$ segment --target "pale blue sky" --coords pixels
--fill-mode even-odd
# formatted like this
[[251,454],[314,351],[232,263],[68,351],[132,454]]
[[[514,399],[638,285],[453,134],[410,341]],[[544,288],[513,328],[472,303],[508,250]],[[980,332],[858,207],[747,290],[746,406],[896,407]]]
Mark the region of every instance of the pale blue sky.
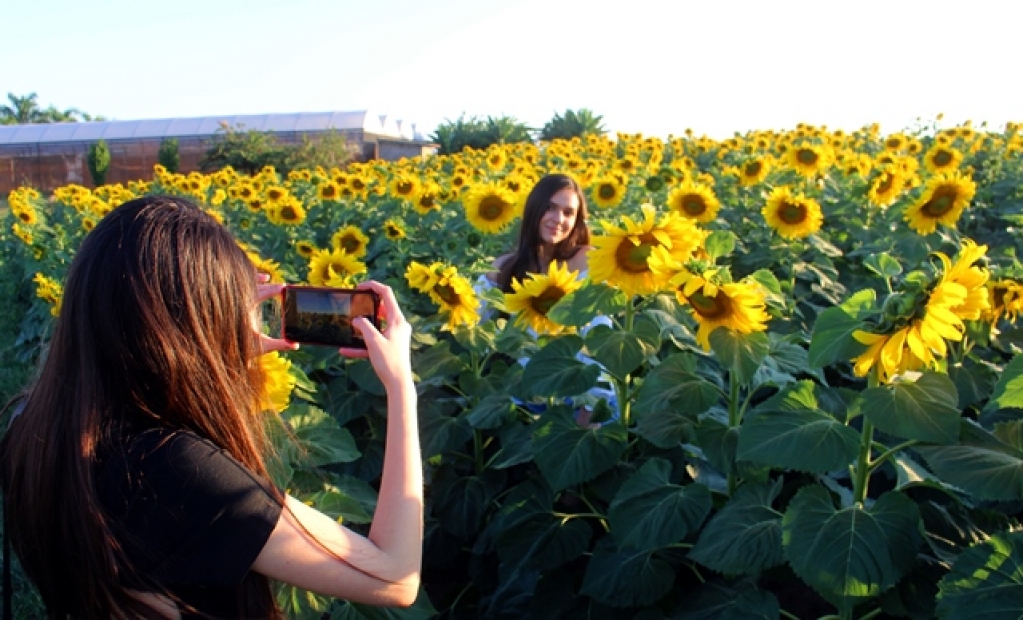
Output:
[[538,127],[556,112],[587,107],[602,115],[608,129],[665,137],[691,129],[719,138],[750,129],[790,129],[800,121],[852,130],[876,120],[888,134],[945,113],[945,126],[968,118],[1000,126],[1006,121],[1023,121],[1023,86],[1018,60],[1023,54],[1023,3],[1001,0],[946,1],[906,0],[809,1],[789,0],[629,0],[618,2],[571,0],[358,0],[176,0],[168,3],[137,0],[0,0],[0,98],[37,92],[42,106],[73,107],[118,120],[259,113],[368,109],[413,123],[427,134],[441,121],[466,115],[510,115]]

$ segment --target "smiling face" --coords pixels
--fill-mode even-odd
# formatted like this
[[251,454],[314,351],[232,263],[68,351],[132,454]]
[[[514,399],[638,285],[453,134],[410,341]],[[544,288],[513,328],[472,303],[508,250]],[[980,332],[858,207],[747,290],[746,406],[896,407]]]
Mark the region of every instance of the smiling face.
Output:
[[575,226],[579,212],[580,202],[578,195],[570,186],[560,190],[551,196],[548,208],[542,217],[540,223],[540,236],[545,244],[554,245],[566,239],[572,231]]

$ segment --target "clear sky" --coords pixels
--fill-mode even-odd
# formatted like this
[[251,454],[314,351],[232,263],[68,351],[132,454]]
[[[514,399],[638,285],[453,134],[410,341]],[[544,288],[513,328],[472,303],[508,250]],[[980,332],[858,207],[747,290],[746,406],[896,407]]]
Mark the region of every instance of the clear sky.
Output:
[[718,138],[752,129],[791,129],[798,121],[850,130],[878,121],[884,134],[905,129],[944,113],[944,126],[970,119],[999,127],[1006,121],[1023,121],[1023,35],[1023,3],[1012,0],[697,0],[504,0],[172,0],[0,0],[0,98],[37,92],[41,106],[72,107],[118,120],[218,115],[367,109],[412,123],[426,135],[447,118],[509,115],[538,128],[556,112],[586,107],[603,116],[607,129],[665,137],[689,129]]

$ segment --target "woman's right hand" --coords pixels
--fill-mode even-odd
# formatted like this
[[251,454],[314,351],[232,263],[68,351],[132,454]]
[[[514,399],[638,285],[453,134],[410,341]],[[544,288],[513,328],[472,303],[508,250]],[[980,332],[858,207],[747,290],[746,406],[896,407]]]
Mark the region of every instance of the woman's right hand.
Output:
[[377,330],[370,320],[360,316],[353,320],[353,326],[359,329],[366,344],[366,349],[341,348],[338,352],[347,357],[368,357],[378,376],[388,389],[399,386],[403,382],[412,380],[410,355],[411,327],[405,319],[390,287],[375,281],[368,281],[357,285],[358,289],[371,290],[379,295],[386,325],[382,332]]

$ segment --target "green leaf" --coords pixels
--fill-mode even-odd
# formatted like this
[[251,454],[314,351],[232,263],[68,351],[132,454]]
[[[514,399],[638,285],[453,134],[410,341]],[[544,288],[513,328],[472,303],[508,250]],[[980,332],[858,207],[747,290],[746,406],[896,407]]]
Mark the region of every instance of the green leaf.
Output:
[[435,455],[450,451],[460,450],[472,437],[472,429],[465,419],[446,414],[438,408],[436,411],[424,410],[421,414],[422,450],[424,458],[429,458]]
[[317,407],[307,404],[294,404],[288,411],[286,418],[292,430],[300,451],[300,458],[303,464],[314,467],[334,463],[352,462],[359,458],[360,453],[350,432],[345,428],[339,426],[336,420]]
[[622,485],[609,506],[608,515],[612,532],[620,550],[654,550],[680,540],[699,528],[712,507],[710,492],[705,486],[694,483],[683,486],[671,484],[669,480],[672,466],[666,459],[653,458],[648,461]]
[[549,397],[561,397],[578,395],[595,386],[600,374],[600,367],[595,364],[587,364],[576,358],[583,345],[582,338],[573,335],[553,339],[530,359],[522,375],[522,383],[532,396]]
[[581,428],[574,420],[571,411],[564,407],[555,407],[548,410],[534,426],[533,439],[533,449],[534,459],[548,483],[556,492],[573,485],[591,480],[616,464],[627,446],[627,430],[619,423],[606,424],[596,429]]
[[694,548],[689,554],[689,558],[725,575],[755,575],[761,571],[781,564],[784,560],[782,546],[782,514],[771,507],[781,491],[781,481],[780,477],[774,485],[745,485],[739,488],[723,509],[714,516],[704,528]]
[[876,292],[872,289],[863,289],[855,293],[842,302],[839,306],[846,314],[856,319],[860,319],[865,315],[873,311],[876,301]]
[[846,362],[858,356],[865,350],[865,346],[856,341],[852,335],[854,331],[864,329],[862,322],[846,313],[842,308],[832,307],[821,313],[815,323],[809,349],[809,362],[812,367],[821,368],[840,362]]
[[948,367],[949,378],[953,380],[957,392],[959,396],[958,406],[960,410],[964,409],[972,405],[988,399],[993,392],[998,376],[989,366],[976,363],[968,357],[962,364],[953,364]]
[[718,258],[728,256],[734,250],[735,242],[735,234],[729,231],[718,230],[711,233],[707,238],[704,245],[706,251],[712,261]]
[[618,552],[613,550],[610,544],[598,545],[587,567],[580,593],[591,597],[601,603],[618,608],[643,606],[653,604],[670,591],[676,575],[668,563],[655,557],[652,552]]
[[477,405],[471,409],[466,419],[474,429],[492,429],[499,428],[514,419],[514,404],[507,393],[495,393],[487,396],[479,401]]
[[628,296],[618,289],[610,287],[602,283],[590,283],[561,299],[550,309],[548,316],[551,320],[562,325],[582,327],[588,323],[597,315],[613,316],[625,310],[629,302]]
[[384,387],[378,376],[370,363],[367,359],[356,359],[348,362],[345,368],[348,375],[362,392],[379,396],[384,396],[386,392]]
[[342,523],[354,523],[365,524],[371,522],[371,517],[356,499],[335,491],[326,490],[302,497],[303,501],[309,503],[319,511]]
[[995,386],[987,409],[1004,408],[1023,408],[1023,355],[1016,355],[1005,368]]
[[339,600],[330,615],[330,620],[428,620],[437,616],[438,612],[433,606],[425,591],[421,588],[416,600],[412,606],[407,608],[383,607]]
[[961,439],[959,445],[941,446],[919,446],[914,448],[925,460],[930,468],[942,481],[964,490],[978,499],[1005,501],[1023,499],[1023,450],[1006,443],[968,420],[963,420],[961,424]]
[[695,417],[715,404],[721,396],[720,390],[712,383],[697,375],[695,360],[689,353],[678,353],[667,358],[649,372],[640,388],[635,405],[637,416],[652,412],[674,412]]
[[861,434],[819,409],[814,394],[814,383],[804,380],[787,388],[753,410],[743,424],[738,443],[737,458],[778,468],[817,473],[821,473],[844,468],[857,457]]
[[884,278],[892,278],[901,274],[903,270],[900,263],[888,253],[884,252],[879,254],[870,254],[863,262],[864,266],[876,274]]
[[433,507],[444,531],[464,539],[475,535],[481,525],[490,500],[501,490],[504,472],[497,470],[486,470],[480,475],[460,475],[445,469],[445,475],[433,483],[434,502]]
[[463,369],[463,362],[458,356],[451,352],[449,341],[441,341],[413,357],[413,367],[417,374],[419,383],[443,381],[447,378],[458,374]]
[[586,346],[593,358],[601,364],[614,376],[622,379],[635,370],[645,361],[647,356],[656,352],[648,347],[635,334],[625,331],[613,329],[604,325],[598,325],[589,331],[586,337]]
[[786,557],[797,575],[821,594],[842,608],[847,608],[860,601],[877,596],[897,583],[914,562],[921,539],[919,531],[919,512],[915,503],[899,492],[891,492],[881,495],[868,510],[858,504],[837,511],[830,495],[823,487],[814,485],[802,488],[791,501],[783,519],[783,543]]
[[521,424],[514,424],[499,432],[500,447],[493,457],[489,465],[496,469],[502,469],[531,461],[533,457],[532,438],[533,429],[531,425]]
[[971,546],[961,553],[953,564],[950,571],[939,583],[937,613],[939,618],[969,619],[973,618],[1018,620],[1023,614],[1023,531],[995,533],[989,540]]
[[705,457],[709,463],[725,475],[732,473],[735,468],[735,462],[740,431],[739,427],[729,427],[726,423],[712,417],[708,416],[701,419],[696,431],[697,439]]
[[743,334],[727,329],[719,328],[710,333],[709,340],[712,348],[718,359],[732,374],[741,384],[748,385],[766,357],[770,349],[770,340],[765,332],[755,332],[748,334]]
[[881,387],[869,388],[862,393],[863,402],[862,409],[869,421],[876,427],[884,432],[901,438],[941,444],[952,444],[958,442],[960,415],[958,404],[958,396],[953,383],[947,376],[931,372],[925,372],[914,382],[903,381]]
[[738,590],[726,587],[719,583],[711,582],[700,586],[690,593],[682,600],[677,613],[671,617],[677,620],[777,620],[780,616],[780,606],[776,597],[769,592],[755,589]]
[[694,423],[692,419],[678,412],[665,410],[645,412],[642,416],[637,416],[638,420],[633,432],[657,447],[666,449],[676,447],[690,437],[694,428]]
[[531,480],[520,485],[509,493],[499,515],[493,523],[496,530],[496,546],[499,557],[505,562],[522,565],[527,569],[550,570],[576,558],[585,553],[594,530],[582,519],[566,519],[553,513],[554,495],[548,486],[537,480]]

